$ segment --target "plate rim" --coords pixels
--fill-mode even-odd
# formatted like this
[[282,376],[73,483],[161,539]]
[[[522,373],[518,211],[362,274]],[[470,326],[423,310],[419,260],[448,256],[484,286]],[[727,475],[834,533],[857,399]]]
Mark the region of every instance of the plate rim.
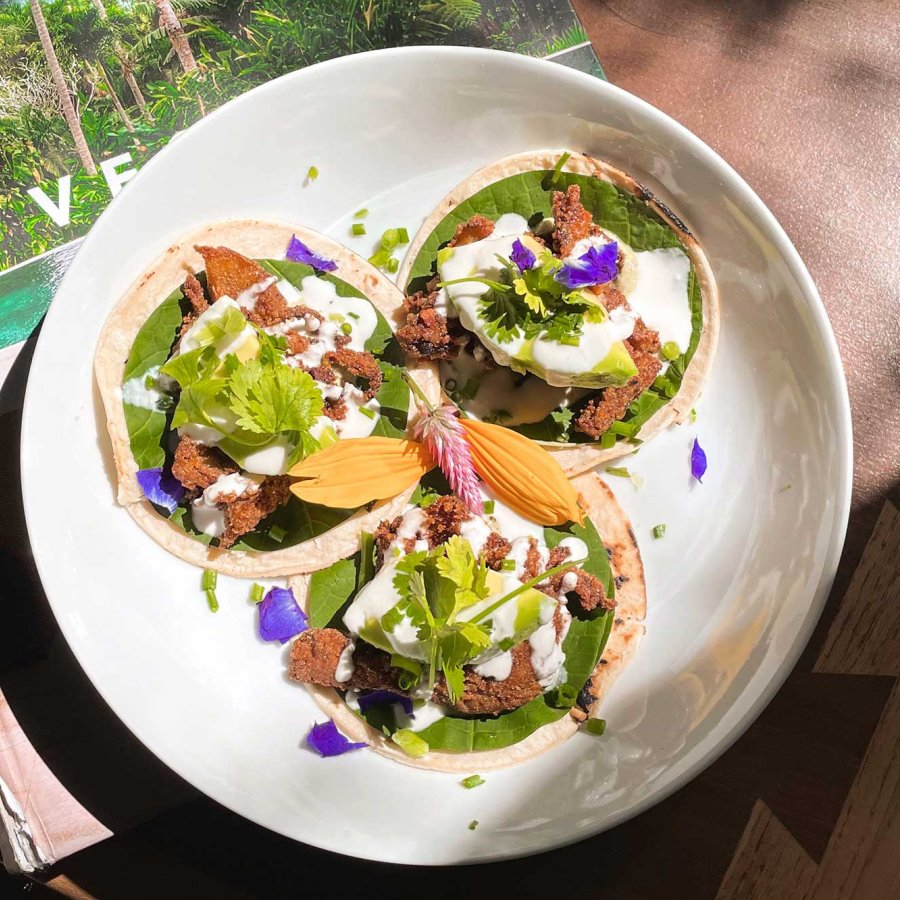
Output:
[[[203,131],[209,123],[291,80],[303,79],[308,71],[356,65],[356,60],[392,57],[456,57],[476,64],[504,57],[500,64],[520,68],[526,78],[540,73],[540,65],[556,65],[556,76],[575,85],[586,86],[601,96],[606,93],[618,97],[659,124],[674,131],[698,156],[704,166],[717,173],[761,217],[791,276],[797,281],[813,319],[807,333],[820,338],[828,363],[829,390],[835,400],[835,429],[837,436],[837,472],[831,530],[821,572],[806,613],[775,673],[725,736],[664,787],[650,790],[648,796],[609,816],[605,822],[576,829],[562,838],[552,839],[537,852],[544,853],[594,837],[646,811],[675,793],[712,765],[745,733],[773,699],[797,664],[811,637],[827,602],[838,569],[849,521],[853,475],[853,440],[851,410],[845,371],[836,339],[823,302],[811,274],[781,224],[745,179],[717,152],[685,126],[649,102],[619,86],[587,73],[550,61],[505,51],[468,47],[415,45],[368,51],[329,59],[285,74],[236,96],[190,127],[188,131]],[[29,543],[42,587],[45,583],[44,563],[34,549],[34,536],[40,530],[28,499],[33,493],[27,441],[36,405],[32,373],[46,343],[46,322],[54,319],[59,308],[52,302],[34,349],[24,398],[19,445],[23,506]],[[451,863],[429,859],[422,861],[386,860],[359,848],[344,849],[313,839],[300,839],[239,810],[190,782],[198,791],[239,816],[300,843],[345,856],[396,865],[475,865],[536,855],[532,849],[498,849],[472,859],[456,859]],[[80,651],[78,636],[63,623],[62,611],[44,588],[45,595],[61,632],[84,673],[106,705],[147,750],[182,779],[179,769],[141,737],[141,729],[109,699],[103,687],[95,681]],[[93,246],[99,232],[92,225],[77,252]],[[167,150],[163,147],[140,171],[156,166]],[[65,288],[72,275],[68,269],[53,296]],[[111,203],[96,221],[103,221],[114,207]]]

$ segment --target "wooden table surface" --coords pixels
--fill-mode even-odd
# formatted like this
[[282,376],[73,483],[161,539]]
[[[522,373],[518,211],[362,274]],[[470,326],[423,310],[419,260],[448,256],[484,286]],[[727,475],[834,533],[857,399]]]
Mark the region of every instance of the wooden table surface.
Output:
[[696,132],[742,174],[784,225],[817,282],[841,348],[853,407],[856,457],[854,499],[846,547],[828,607],[803,658],[769,708],[739,741],[700,777],[652,810],[606,834],[552,854],[485,867],[447,870],[401,869],[356,862],[300,846],[244,821],[188,789],[148,761],[140,772],[116,770],[116,743],[132,740],[108,720],[110,776],[107,789],[167,790],[183,801],[176,808],[59,864],[32,893],[103,897],[457,897],[476,890],[543,898],[560,890],[572,898],[839,898],[843,900],[900,897],[900,577],[900,401],[900,228],[900,4],[875,0],[762,0],[733,4],[686,0],[574,1],[611,81],[646,99]]

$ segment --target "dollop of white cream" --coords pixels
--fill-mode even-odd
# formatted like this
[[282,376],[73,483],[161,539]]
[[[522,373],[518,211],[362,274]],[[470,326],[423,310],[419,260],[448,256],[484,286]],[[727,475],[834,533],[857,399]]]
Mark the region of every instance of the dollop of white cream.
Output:
[[565,655],[562,648],[562,644],[571,623],[571,616],[565,608],[559,608],[564,623],[558,635],[552,618],[533,632],[529,639],[531,650],[530,660],[535,676],[543,689],[548,689],[555,686],[560,682],[565,662]]
[[634,312],[643,319],[648,327],[657,331],[662,344],[674,342],[682,353],[688,348],[692,331],[691,312],[688,291],[690,261],[687,255],[681,248],[675,247],[636,252],[637,278],[635,287],[627,296],[628,302]]
[[122,386],[122,399],[124,404],[147,410],[158,410],[160,401],[164,393],[160,388],[158,381],[160,370],[160,366],[154,366],[141,375],[125,381]]
[[510,677],[513,659],[511,651],[505,651],[494,656],[483,662],[473,666],[474,672],[484,678],[492,678],[497,681],[504,681]]

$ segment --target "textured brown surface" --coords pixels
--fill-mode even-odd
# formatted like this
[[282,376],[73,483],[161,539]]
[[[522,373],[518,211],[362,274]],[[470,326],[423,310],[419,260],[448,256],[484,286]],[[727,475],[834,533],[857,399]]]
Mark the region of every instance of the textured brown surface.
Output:
[[645,99],[689,127],[738,170],[782,223],[815,279],[837,336],[848,380],[854,420],[857,504],[879,497],[898,476],[900,450],[900,233],[896,226],[900,189],[900,4],[896,0],[843,3],[832,0],[759,0],[737,3],[715,3],[710,0],[574,0],[610,80]]

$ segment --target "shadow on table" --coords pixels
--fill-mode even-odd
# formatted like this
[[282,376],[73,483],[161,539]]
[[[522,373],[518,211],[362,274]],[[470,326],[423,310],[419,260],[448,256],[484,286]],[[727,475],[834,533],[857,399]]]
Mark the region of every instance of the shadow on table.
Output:
[[[37,338],[37,332],[27,341],[0,390],[0,523],[0,690],[33,746],[61,782],[98,820],[116,832],[196,795],[192,789],[147,751],[114,715],[85,676],[60,633],[43,592],[29,546],[23,509],[19,463],[22,408],[27,375]],[[63,454],[58,472],[48,473],[48,478],[61,478],[66,462]],[[61,488],[60,506],[66,504]]]

